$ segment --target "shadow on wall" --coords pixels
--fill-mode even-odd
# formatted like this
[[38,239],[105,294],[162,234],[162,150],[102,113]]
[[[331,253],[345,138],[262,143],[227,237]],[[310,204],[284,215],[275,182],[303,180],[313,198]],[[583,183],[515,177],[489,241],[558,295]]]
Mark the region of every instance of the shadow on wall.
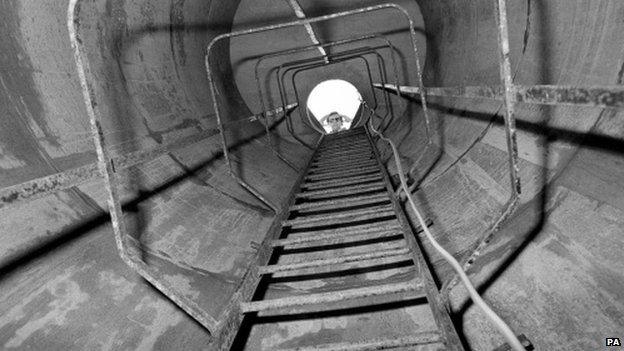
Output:
[[[512,236],[505,229],[492,243],[497,247],[506,249],[502,256],[495,259],[495,269],[485,277],[477,288],[481,294],[486,292],[519,257],[522,252],[541,234],[548,219],[547,203],[553,195],[549,183],[556,179],[557,174],[550,174],[545,166],[551,163],[552,144],[556,142],[565,142],[624,156],[624,139],[599,134],[594,131],[585,133],[565,128],[551,126],[551,120],[555,113],[555,106],[541,106],[538,121],[516,120],[518,130],[537,136],[542,149],[539,162],[543,169],[537,182],[538,195],[517,212],[519,218],[511,218],[506,224],[516,224],[523,216],[527,221],[521,223],[522,229],[515,230]],[[551,84],[556,80],[551,70],[554,65],[552,40],[549,34],[554,32],[553,23],[549,21],[551,9],[542,1],[527,1],[527,26],[520,55],[525,55],[529,40],[539,40],[538,51],[540,66],[537,75],[541,79],[530,84]],[[428,103],[429,108],[439,113],[484,122],[488,125],[481,135],[469,148],[442,171],[436,178],[450,169],[464,158],[476,143],[483,138],[492,125],[504,126],[504,122],[501,115],[501,109],[495,114],[477,112],[433,103]],[[435,56],[440,54],[434,42],[428,45],[428,86],[434,86],[441,68],[436,66]],[[465,314],[472,305],[471,300],[465,300],[457,310],[454,321],[466,346],[466,338],[463,334],[464,330]],[[604,108],[595,122],[592,131],[603,120],[614,117],[616,109]],[[487,264],[493,264],[491,256],[488,261],[477,259],[473,264],[470,273],[475,274]],[[419,174],[415,182],[420,182],[427,177],[440,160],[438,156],[424,174]],[[617,80],[618,85],[624,84],[624,65]],[[409,98],[414,104],[421,104],[420,98]],[[529,27],[529,16],[533,16],[533,31]],[[536,38],[529,38],[530,33],[540,33]],[[437,127],[439,133],[445,129],[440,123]],[[522,65],[518,64],[514,76],[518,74]],[[444,142],[442,138],[440,156],[444,149]],[[429,207],[423,195],[419,198]],[[463,258],[469,257],[472,252],[468,252]],[[443,124],[444,118],[437,119]]]
[[[105,34],[111,46],[99,45],[99,53],[103,58],[107,58],[105,67],[100,69],[111,77],[118,77],[122,84],[116,85],[117,89],[106,89],[112,103],[106,106],[111,110],[107,116],[113,125],[121,126],[124,130],[124,138],[129,139],[130,143],[124,144],[124,149],[140,149],[139,140],[141,136],[133,123],[128,120],[128,116],[142,116],[133,101],[124,69],[121,62],[127,50],[143,37],[159,32],[171,34],[173,40],[177,33],[187,33],[208,34],[216,32],[227,32],[230,25],[201,23],[195,24],[171,24],[164,25],[150,25],[127,31],[123,28],[118,30],[111,29]],[[214,189],[240,204],[265,216],[269,216],[272,212],[241,200],[223,190],[218,189],[202,179],[200,173],[216,162],[223,159],[221,150],[191,166],[184,165],[172,154],[168,155],[181,166],[179,175],[163,183],[147,188],[144,179],[135,172],[130,172],[130,177],[122,180],[132,185],[130,199],[123,204],[123,209],[133,223],[128,232],[134,233],[133,237],[139,241],[145,231],[148,218],[144,205],[149,200],[184,182],[192,179]],[[54,251],[64,248],[76,240],[111,222],[107,211],[100,211],[92,217],[69,227],[50,238],[42,241],[18,256],[8,258],[0,263],[0,276],[4,279],[30,263]],[[163,144],[163,134],[190,127],[189,123],[185,122],[164,131],[154,131],[149,128],[147,119],[142,120],[150,137],[159,144]],[[263,131],[253,131],[242,138],[238,136],[230,146],[233,151],[262,136]],[[190,126],[200,131],[205,130],[199,122],[192,122]],[[198,116],[197,120],[213,117],[214,116]],[[252,27],[263,23],[259,22],[248,24]],[[177,57],[174,49],[173,56]],[[177,61],[174,67],[178,68]]]

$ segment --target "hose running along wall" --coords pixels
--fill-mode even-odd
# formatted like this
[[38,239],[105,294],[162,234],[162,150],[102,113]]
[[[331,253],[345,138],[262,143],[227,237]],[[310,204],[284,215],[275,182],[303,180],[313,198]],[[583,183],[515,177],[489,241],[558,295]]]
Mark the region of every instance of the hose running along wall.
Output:
[[[205,46],[218,34],[297,18],[286,1],[252,0],[233,1],[165,0],[147,1],[85,0],[79,19],[81,32],[96,79],[104,133],[115,156],[153,149],[203,132],[208,137],[148,161],[118,168],[126,222],[145,262],[161,272],[161,278],[218,317],[244,275],[273,218],[271,211],[228,176],[220,148],[204,67]],[[487,302],[518,333],[526,334],[539,349],[592,349],[624,330],[624,261],[622,257],[624,218],[624,113],[622,109],[518,104],[516,113],[523,194],[518,207],[467,271]],[[207,332],[126,266],[118,256],[106,211],[106,192],[96,170],[81,183],[26,200],[3,197],[0,210],[0,348],[69,349],[171,349],[201,349],[209,342]],[[96,157],[66,26],[65,1],[1,1],[0,6],[0,181],[0,189],[95,163]],[[434,144],[426,148],[425,123],[418,99],[392,95],[394,117],[384,133],[397,144],[411,181],[420,184],[413,194],[434,225],[430,228],[440,243],[460,261],[470,256],[475,245],[492,229],[510,193],[502,101],[428,97]],[[616,0],[508,0],[512,71],[515,84],[614,85],[624,82],[624,4]],[[424,1],[397,0],[416,20],[425,86],[501,85],[494,1]],[[253,71],[256,58],[275,51],[312,44],[304,27],[233,39],[218,46],[213,56],[225,123],[260,114]],[[257,120],[227,129],[236,173],[274,203],[282,206],[299,175],[268,148],[263,125]],[[390,11],[313,25],[318,40],[326,42],[380,32],[396,47],[401,85],[417,86],[416,71],[404,20]],[[467,298],[462,286],[451,288],[450,305],[456,316],[456,326],[471,349],[488,350],[504,342]],[[271,349],[331,334],[337,340],[348,334],[349,326],[336,321],[261,330],[254,349]],[[316,84],[327,79],[344,79],[356,85],[366,101],[372,100],[364,65],[355,60],[297,75],[298,87],[303,103]],[[279,154],[297,166],[303,168],[311,152],[290,135],[283,118],[271,118],[271,132]],[[308,17],[377,4],[373,1],[299,0]],[[280,105],[275,81],[266,77],[273,67],[287,61],[320,56],[317,50],[264,62],[261,83],[270,110]],[[453,278],[450,267],[422,240],[441,286]],[[319,136],[293,113],[294,130],[311,146]],[[384,43],[372,40],[328,49],[329,54]],[[386,143],[378,144],[392,176],[397,170]],[[416,323],[405,313],[388,323],[409,329]],[[391,77],[390,51],[381,50]],[[287,86],[289,103],[295,102],[290,82]]]

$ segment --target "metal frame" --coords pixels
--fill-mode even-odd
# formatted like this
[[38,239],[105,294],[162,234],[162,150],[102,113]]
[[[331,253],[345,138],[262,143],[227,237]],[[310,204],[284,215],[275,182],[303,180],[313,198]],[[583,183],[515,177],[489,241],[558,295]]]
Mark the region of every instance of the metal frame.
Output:
[[[254,69],[254,74],[258,95],[261,105],[262,111],[266,111],[267,107],[266,105],[260,80],[259,68],[262,62],[268,59],[295,54],[301,52],[310,51],[319,47],[326,48],[337,46],[344,45],[366,40],[381,40],[385,42],[390,51],[391,58],[395,69],[394,73],[398,80],[399,74],[397,68],[397,58],[396,49],[388,39],[383,35],[379,33],[351,38],[315,45],[317,44],[300,47],[293,49],[288,49],[260,56],[256,62]],[[268,71],[270,72],[275,69],[276,65]],[[401,96],[400,89],[397,94]],[[288,132],[292,135],[291,131]],[[271,140],[269,135],[268,138]]]
[[210,331],[217,327],[218,321],[212,316],[187,297],[175,290],[173,286],[165,280],[160,278],[157,272],[143,261],[140,249],[136,247],[127,234],[127,230],[123,217],[123,212],[118,187],[117,173],[111,158],[101,124],[101,113],[99,107],[99,102],[94,83],[95,79],[84,49],[84,42],[78,33],[80,9],[81,11],[80,0],[70,0],[67,12],[67,23],[71,45],[73,50],[84,101],[86,107],[98,159],[98,167],[104,178],[108,204],[116,245],[121,258],[130,267],[205,328]]
[[[0,208],[38,199],[56,192],[69,189],[89,181],[104,178],[99,168],[98,161],[87,165],[42,177],[18,184],[0,189]],[[219,129],[213,128],[146,150],[141,150],[122,155],[111,155],[111,161],[117,172],[150,161],[178,150],[200,142],[218,134]],[[282,108],[280,107],[274,110],[235,121],[226,124],[227,128],[257,121],[261,118],[266,118],[282,114]],[[297,105],[292,104],[285,107],[289,115]],[[278,123],[276,119],[273,124]]]
[[[399,95],[403,93],[423,96],[430,96],[451,97],[473,99],[492,99],[504,102],[505,108],[504,116],[509,162],[511,193],[510,198],[505,205],[500,217],[488,231],[470,250],[471,254],[463,259],[461,263],[464,270],[469,269],[487,246],[501,225],[513,212],[517,206],[521,192],[521,181],[519,175],[515,119],[515,103],[522,103],[534,104],[608,107],[624,108],[624,89],[620,86],[604,86],[576,87],[556,85],[515,85],[511,71],[509,39],[506,4],[506,0],[494,0],[498,30],[498,39],[501,86],[428,87],[404,87],[385,84],[375,84],[379,88],[395,92]],[[458,282],[458,275],[455,276],[442,287],[443,294],[448,301],[448,293]],[[414,184],[409,190],[413,190]],[[400,188],[397,193],[401,192]]]
[[[386,40],[388,44],[376,47],[366,47],[344,51],[333,55],[334,61],[336,57],[341,58],[349,54],[362,53],[361,57],[366,61],[367,69],[369,73],[369,78],[371,85],[371,91],[375,100],[375,106],[377,106],[377,99],[374,87],[372,81],[372,75],[370,70],[370,66],[367,59],[362,56],[372,53],[377,55],[380,73],[380,77],[384,82],[386,79],[385,59],[376,51],[380,48],[388,48],[392,50],[394,47]],[[277,85],[280,93],[280,97],[282,101],[282,105],[286,104],[285,98],[288,98],[283,89],[284,83],[284,77],[290,70],[295,69],[301,66],[291,68],[284,72],[280,77],[281,69],[285,67],[292,66],[303,63],[310,63],[310,65],[323,66],[323,63],[316,64],[321,59],[317,58],[310,58],[290,62],[280,65],[276,72]],[[393,51],[391,57],[392,58],[395,75],[395,82],[398,82],[398,72]],[[384,91],[384,95],[387,105],[390,106],[388,93]],[[299,100],[297,88],[293,78],[293,84],[298,101]],[[309,124],[315,129],[314,122],[310,121],[309,113],[308,115]],[[324,62],[324,66],[330,63],[330,58]],[[357,39],[347,41],[350,42],[361,40],[363,38],[357,38]],[[262,95],[261,89],[258,85],[259,95]],[[317,130],[318,132],[324,134],[324,130]],[[373,36],[374,39],[379,36]],[[310,47],[305,47],[304,50]],[[259,80],[256,81],[259,85]]]
[[[380,47],[363,47],[357,50],[359,54],[356,56],[363,58],[367,62],[367,66],[371,88],[375,102],[375,107],[378,104],[377,99],[372,81],[372,77],[368,62],[364,56],[371,54],[376,55],[380,78],[383,82],[387,81],[385,60],[381,54],[376,50]],[[298,102],[298,106],[305,106],[300,104],[300,97],[296,83],[296,75],[302,71],[299,70],[292,74],[291,80],[294,90],[296,99]],[[390,102],[389,95],[386,91],[383,95],[386,103],[386,116],[390,113],[394,115]],[[395,76],[395,82],[398,82],[398,76]],[[301,114],[301,109],[299,109],[297,113]],[[326,133],[323,130],[322,133]],[[396,73],[396,65],[395,68],[394,66]]]
[[[223,126],[216,92],[216,88],[210,65],[210,55],[217,42],[230,38],[246,35],[319,22],[386,9],[394,9],[404,15],[409,24],[409,30],[419,74],[421,78],[420,65],[416,43],[416,35],[413,21],[405,9],[395,4],[383,4],[313,18],[266,26],[219,35],[212,40],[207,47],[205,61],[211,96],[219,128],[222,132]],[[237,303],[250,297],[258,283],[257,275],[252,273],[255,266],[249,270],[232,302],[228,307],[225,319],[221,321],[215,336],[216,342],[222,349],[229,346],[242,320],[240,307]],[[259,265],[263,265],[268,258],[266,249],[269,242],[265,240],[258,254],[256,255]],[[221,133],[223,151],[230,169],[231,167],[227,144],[224,133]],[[279,213],[278,218],[283,216],[285,211]],[[319,142],[323,140],[323,135],[319,140]]]
[[[559,106],[563,105],[576,106],[624,108],[624,86],[608,86],[577,87],[554,85],[514,85],[512,98],[515,103],[537,104]],[[501,86],[466,86],[464,87],[429,87],[425,88],[428,96],[461,98],[470,99],[486,99],[504,101],[505,88]],[[420,88],[408,86],[398,86],[391,84],[375,84],[375,87],[402,94],[413,95],[420,95]]]
[[[338,64],[352,60],[361,59],[365,65],[368,73],[369,81],[374,96],[374,87],[372,86],[373,82],[371,75],[370,65],[364,57],[360,55],[355,55],[348,58],[344,58],[336,60],[332,60],[328,63],[314,64],[307,65],[290,69],[284,72],[281,77],[280,91],[284,91],[284,77],[292,70],[294,71],[291,77],[291,83],[293,87],[296,101],[300,101],[300,96],[296,82],[296,76],[300,73],[334,64]],[[318,127],[318,122],[311,119],[309,113],[306,113],[308,124],[321,134],[326,134],[323,129]],[[280,92],[282,96],[282,103],[286,103],[286,99],[287,97]],[[304,120],[300,108],[298,112],[300,119]]]
[[[98,158],[98,163],[24,183],[9,192],[3,190],[0,205],[11,204],[40,196],[71,187],[101,175],[105,182],[115,240],[122,259],[131,267],[206,328],[210,332],[214,331],[216,321],[210,316],[206,316],[196,305],[173,292],[170,286],[161,282],[142,261],[138,261],[136,248],[132,248],[126,233],[117,185],[117,172],[120,163],[111,157],[102,129],[94,78],[83,46],[83,42],[77,32],[79,26],[80,0],[70,0],[67,15],[67,22],[78,73]],[[384,9],[393,8],[404,14],[410,24],[409,28],[416,60],[419,88],[421,92],[428,136],[430,129],[426,98],[428,91],[424,87],[412,19],[404,9],[395,4],[384,4],[335,14],[221,35],[213,39],[207,49],[206,66],[217,121],[219,126],[218,130],[208,130],[184,140],[177,141],[152,150],[140,152],[125,156],[129,166],[155,158],[173,150],[189,145],[220,133],[222,137],[223,148],[226,161],[231,171],[231,165],[224,133],[225,125],[221,120],[215,88],[210,69],[209,57],[213,46],[217,41],[232,37],[294,26],[304,25]],[[581,99],[599,106],[620,107],[624,106],[624,94],[611,87],[591,88],[570,88],[558,86],[530,87],[546,93],[536,98],[556,104],[566,103],[582,104]],[[520,88],[512,84],[509,67],[509,51],[505,5],[505,0],[498,0],[499,30],[499,42],[501,46],[502,76],[505,86],[505,98],[507,110],[506,123],[513,122],[514,102],[521,102],[517,95]],[[553,96],[549,95],[548,89],[556,90],[561,95]],[[519,180],[512,179],[512,185],[518,185]],[[507,138],[513,142],[512,134]],[[223,327],[223,323],[219,323],[220,331]],[[250,282],[246,278],[244,283]]]
[[[382,4],[358,9],[340,12],[328,15],[260,27],[232,32],[219,35],[211,40],[206,49],[205,62],[207,78],[209,83],[210,92],[213,103],[213,107],[221,135],[222,147],[226,162],[228,166],[228,173],[242,186],[260,200],[266,204],[277,213],[278,211],[277,207],[264,198],[259,192],[234,173],[232,166],[220,110],[220,102],[217,96],[215,81],[212,73],[210,61],[212,50],[217,43],[226,39],[285,28],[308,25],[313,23],[322,22],[335,19],[387,9],[394,9],[404,16],[409,24],[409,31],[417,67],[419,86],[424,87],[422,80],[422,75],[420,61],[418,55],[418,48],[416,44],[416,33],[414,27],[414,21],[406,10],[400,6],[395,4]],[[429,121],[426,103],[426,99],[423,95],[423,109],[429,126]]]
[[[254,69],[255,78],[259,97],[263,111],[266,111],[266,107],[260,81],[259,68],[262,62],[268,59],[289,55],[312,50],[320,46],[321,47],[326,48],[336,46],[344,45],[366,40],[376,39],[385,41],[386,45],[390,50],[392,59],[396,68],[397,65],[396,49],[386,37],[380,34],[373,34],[330,42],[318,45],[312,45],[291,49],[284,50],[264,55],[257,60]],[[395,76],[399,76],[398,71],[395,71]],[[400,89],[398,92],[399,96],[401,95]],[[276,66],[271,69],[275,69]]]
[[[276,71],[276,79],[281,102],[284,107],[287,103],[286,101],[287,97],[283,88],[284,84],[283,77],[290,71],[297,68],[296,66],[300,64],[302,65],[306,63],[315,64],[321,60],[318,58],[307,58],[309,59],[304,59],[281,64]],[[290,134],[301,143],[309,148],[309,146],[295,134],[291,119],[287,119],[287,127]],[[319,64],[319,66],[325,65],[329,64],[336,59],[330,59],[330,57],[334,58],[337,57],[342,58],[341,53],[338,54],[330,55],[327,60]],[[371,87],[371,90],[376,99],[372,80],[370,70],[370,66],[366,60],[367,71],[369,75]],[[283,75],[280,75],[281,71],[285,67],[289,67]],[[314,128],[313,125],[310,127]]]
[[[299,96],[295,81],[296,75],[300,72],[308,70],[357,59],[362,59],[366,67],[372,94],[377,106],[377,99],[373,83],[370,65],[367,59],[361,55],[355,54],[363,51],[358,49],[359,50],[352,50],[334,55],[332,55],[328,63],[323,62],[321,63],[309,62],[313,60],[303,60],[298,62],[308,62],[310,63],[293,66],[282,73],[281,70],[284,67],[290,65],[282,65],[277,71],[276,76],[282,105],[287,105],[287,95],[285,92],[284,85],[284,77],[291,71],[295,71],[291,78],[296,98],[299,102]],[[321,134],[325,134],[324,130],[315,129],[313,122],[308,118],[309,125]],[[303,119],[299,110],[300,119]],[[296,64],[297,62],[292,62]]]

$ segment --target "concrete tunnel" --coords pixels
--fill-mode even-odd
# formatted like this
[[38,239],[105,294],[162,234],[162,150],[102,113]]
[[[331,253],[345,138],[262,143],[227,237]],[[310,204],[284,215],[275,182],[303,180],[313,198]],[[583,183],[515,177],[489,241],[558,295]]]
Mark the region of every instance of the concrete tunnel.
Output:
[[[296,74],[298,101],[288,72],[285,87],[286,103],[300,103],[281,114],[279,90],[272,75],[281,63],[323,57],[318,49],[266,59],[259,67],[264,106],[259,98],[253,67],[261,56],[314,43],[304,25],[221,40],[214,48],[210,59],[233,171],[283,213],[321,135],[306,118],[305,100],[313,87],[327,79],[342,79],[355,85],[368,105],[377,99],[379,115],[387,115],[384,133],[396,143],[416,201],[432,224],[430,229],[441,245],[463,264],[470,260],[467,272],[481,295],[517,335],[524,334],[537,350],[595,350],[605,348],[605,338],[624,338],[624,118],[620,97],[605,105],[515,103],[521,195],[512,214],[498,223],[511,195],[504,99],[428,94],[431,143],[427,143],[427,125],[420,94],[392,94],[369,83],[384,83],[373,54],[365,55],[372,67],[370,76],[362,59],[346,60]],[[248,316],[230,332],[229,343],[223,343],[120,257],[110,220],[106,183],[98,164],[93,135],[67,28],[67,1],[37,0],[4,0],[0,2],[0,240],[0,349],[63,350],[194,350],[205,349],[260,350],[315,349],[316,345],[408,336],[426,329],[432,317],[422,317],[421,306],[405,303],[339,313],[305,315],[294,318]],[[102,130],[123,209],[123,223],[141,264],[169,289],[220,324],[275,226],[277,215],[228,174],[204,62],[207,46],[218,34],[297,20],[291,1],[251,0],[204,1],[196,0],[83,0],[75,22],[88,61]],[[576,87],[621,86],[624,79],[624,2],[616,0],[507,0],[511,70],[514,84]],[[413,19],[425,87],[502,86],[496,1],[397,0]],[[387,83],[418,88],[418,73],[406,18],[392,8],[311,24],[313,35],[321,44],[375,33],[381,36],[324,49],[326,55],[375,46],[386,64]],[[469,298],[463,285],[457,283],[448,293],[448,311],[464,349],[492,351],[506,342]],[[288,279],[265,290],[268,295],[300,294],[331,291],[336,284],[353,284],[355,277],[338,276],[302,281]],[[380,4],[365,0],[298,0],[308,18]],[[438,288],[445,290],[455,273],[421,232],[417,236]],[[405,266],[381,272],[356,272],[357,279],[371,283],[394,282],[405,276]],[[399,187],[397,166],[389,145],[373,138],[394,189]],[[350,249],[338,247],[329,256],[346,256]],[[487,237],[487,242],[471,260],[475,247]],[[413,212],[405,208],[412,226],[417,227]],[[265,137],[268,126],[275,153]],[[382,48],[386,38],[395,48]]]

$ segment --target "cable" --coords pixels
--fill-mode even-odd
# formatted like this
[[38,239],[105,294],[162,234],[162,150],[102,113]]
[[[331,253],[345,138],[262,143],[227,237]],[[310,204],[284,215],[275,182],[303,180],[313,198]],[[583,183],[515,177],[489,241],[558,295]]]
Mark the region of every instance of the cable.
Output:
[[[383,140],[390,144],[395,160],[401,184],[406,195],[411,208],[418,220],[420,225],[426,236],[433,246],[453,268],[457,273],[468,291],[471,299],[474,303],[482,309],[485,314],[501,333],[505,338],[514,351],[525,351],[524,347],[508,325],[493,311],[481,297],[472,284],[466,274],[457,260],[437,242],[429,230],[427,225],[423,217],[417,207],[407,184],[396,145],[390,139],[385,137],[377,130],[373,127],[372,118],[369,121],[370,129]],[[363,100],[362,103],[366,108],[370,109]],[[376,112],[371,109],[373,113]]]

